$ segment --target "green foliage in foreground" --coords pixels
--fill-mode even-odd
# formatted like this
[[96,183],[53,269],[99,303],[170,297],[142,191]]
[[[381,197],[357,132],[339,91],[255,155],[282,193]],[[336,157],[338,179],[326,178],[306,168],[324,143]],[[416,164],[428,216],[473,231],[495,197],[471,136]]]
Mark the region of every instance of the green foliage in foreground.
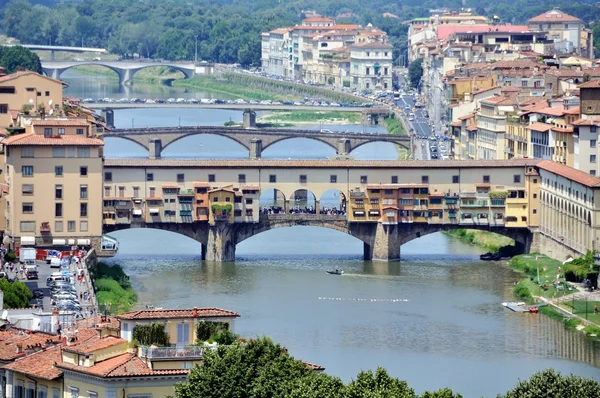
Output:
[[[373,371],[362,371],[350,383],[345,384],[337,377],[315,372],[303,363],[290,356],[285,348],[265,337],[245,343],[237,342],[229,346],[218,346],[217,351],[206,351],[203,365],[192,369],[187,381],[175,386],[176,398],[219,398],[223,397],[252,398],[282,397],[289,398],[461,398],[462,396],[447,388],[418,395],[410,388],[406,382],[390,376],[383,367]],[[529,379],[518,383],[515,388],[497,398],[514,398],[518,397],[539,398],[555,397],[568,398],[600,398],[600,385],[597,381],[573,376],[563,376],[551,369],[535,374]]]
[[0,278],[0,289],[3,293],[4,308],[29,308],[29,302],[33,297],[33,293],[29,289],[23,282],[16,280],[11,284],[6,278]]
[[146,325],[136,325],[133,329],[132,334],[135,341],[139,342],[139,344],[148,346],[152,345],[156,345],[160,347],[164,347],[169,345],[169,336],[165,329],[165,325],[158,323],[153,323]]
[[4,67],[7,74],[14,73],[20,66],[27,70],[34,71],[41,74],[42,72],[41,62],[37,54],[26,48],[21,46],[8,47],[4,46],[0,46],[0,66]]
[[520,383],[506,394],[497,396],[500,398],[546,398],[550,397],[571,398],[587,398],[600,397],[600,384],[596,381],[591,379],[587,379],[571,375],[567,376],[563,376],[559,373],[550,369],[537,373],[527,380],[518,382]]

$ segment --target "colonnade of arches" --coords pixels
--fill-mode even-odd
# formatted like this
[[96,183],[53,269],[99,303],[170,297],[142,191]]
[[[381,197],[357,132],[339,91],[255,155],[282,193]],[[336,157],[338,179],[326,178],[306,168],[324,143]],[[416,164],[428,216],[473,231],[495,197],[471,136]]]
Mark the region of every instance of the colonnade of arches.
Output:
[[546,191],[541,191],[541,205],[540,224],[542,231],[554,237],[578,251],[583,252],[594,248],[592,220],[593,216],[591,211],[587,208],[583,206]]

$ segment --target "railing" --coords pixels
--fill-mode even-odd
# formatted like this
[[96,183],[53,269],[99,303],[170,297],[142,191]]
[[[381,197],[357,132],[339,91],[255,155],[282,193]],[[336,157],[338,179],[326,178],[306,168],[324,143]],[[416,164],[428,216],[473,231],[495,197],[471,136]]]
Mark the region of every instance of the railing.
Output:
[[204,353],[204,348],[199,346],[171,347],[157,347],[141,346],[141,357],[152,359],[164,359],[185,358],[189,359],[194,358],[202,358]]
[[460,192],[459,195],[461,198],[465,197],[472,198],[477,196],[477,193],[475,192]]

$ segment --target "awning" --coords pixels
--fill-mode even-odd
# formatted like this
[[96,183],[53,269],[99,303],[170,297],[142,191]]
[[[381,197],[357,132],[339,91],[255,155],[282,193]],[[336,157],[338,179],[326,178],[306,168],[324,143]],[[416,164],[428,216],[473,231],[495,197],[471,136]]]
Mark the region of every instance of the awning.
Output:
[[89,239],[77,239],[77,244],[80,245],[89,245],[91,244],[91,240]]
[[142,214],[142,210],[140,209],[134,209],[133,211],[133,215],[137,216],[141,216]]
[[159,214],[159,209],[157,208],[150,208],[149,211],[150,214]]
[[21,245],[34,245],[35,243],[35,237],[31,236],[24,236],[22,237],[21,238]]
[[366,214],[362,211],[355,211],[354,214],[357,215],[363,215]]
[[52,244],[55,245],[66,245],[66,240],[64,239],[53,239]]

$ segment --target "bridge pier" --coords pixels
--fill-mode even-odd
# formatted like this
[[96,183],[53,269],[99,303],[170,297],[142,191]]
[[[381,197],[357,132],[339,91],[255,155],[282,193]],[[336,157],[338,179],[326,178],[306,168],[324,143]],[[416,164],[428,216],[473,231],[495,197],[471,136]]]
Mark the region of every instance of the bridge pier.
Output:
[[243,127],[247,129],[252,128],[256,128],[256,112],[252,110],[245,110],[243,114]]
[[385,225],[381,223],[378,223],[376,229],[374,243],[371,249],[371,255],[373,260],[392,261],[400,260],[400,250],[401,242],[398,225]]
[[351,149],[351,144],[349,139],[345,138],[341,138],[338,143],[337,154],[340,155],[347,155],[350,153]]
[[162,140],[160,139],[155,138],[149,140],[149,158],[152,159],[159,159],[161,158],[162,146]]
[[235,239],[235,226],[221,222],[217,222],[214,226],[210,226],[208,232],[208,240],[205,250],[203,246],[203,256],[206,261],[223,262],[230,262],[235,261],[235,248],[236,244]]
[[111,108],[107,108],[102,110],[101,114],[104,119],[107,126],[109,128],[113,129],[114,127],[114,112]]
[[260,159],[262,154],[262,140],[257,138],[254,138],[250,140],[250,151],[249,155],[250,159]]

